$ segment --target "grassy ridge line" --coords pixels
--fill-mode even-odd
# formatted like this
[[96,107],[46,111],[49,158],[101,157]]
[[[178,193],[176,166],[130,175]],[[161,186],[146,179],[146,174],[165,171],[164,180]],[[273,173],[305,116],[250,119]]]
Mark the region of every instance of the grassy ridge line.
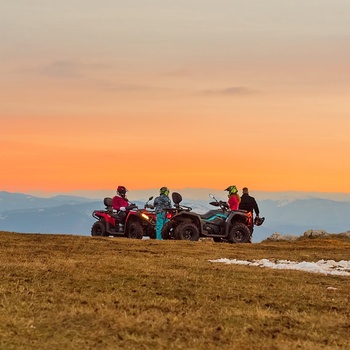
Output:
[[349,260],[350,239],[333,236],[316,239],[303,239],[293,242],[265,242],[249,245],[216,244],[208,241],[198,242],[135,240],[85,237],[81,236],[20,234],[0,232],[0,349],[237,349],[349,349],[350,311],[349,301],[350,277],[328,276],[296,271],[276,270],[238,265],[213,264],[208,260],[221,258],[250,260],[266,258],[299,261],[316,261],[322,259]]

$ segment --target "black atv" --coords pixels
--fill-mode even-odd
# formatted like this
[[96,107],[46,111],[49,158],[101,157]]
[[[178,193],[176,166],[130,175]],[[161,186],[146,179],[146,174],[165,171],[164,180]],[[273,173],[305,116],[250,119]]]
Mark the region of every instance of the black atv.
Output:
[[230,211],[227,202],[219,201],[210,193],[210,197],[215,200],[209,203],[219,209],[211,210],[204,214],[199,214],[192,212],[190,207],[179,206],[182,200],[181,194],[173,191],[172,198],[175,205],[174,208],[166,209],[169,221],[164,226],[162,232],[163,239],[171,239],[196,241],[201,237],[211,237],[216,242],[226,241],[230,243],[250,243],[253,224],[252,214],[243,210],[238,210]]

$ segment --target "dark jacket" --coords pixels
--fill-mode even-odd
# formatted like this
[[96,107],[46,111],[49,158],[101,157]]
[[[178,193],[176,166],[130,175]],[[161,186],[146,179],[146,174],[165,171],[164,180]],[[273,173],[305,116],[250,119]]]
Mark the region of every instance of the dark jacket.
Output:
[[255,198],[250,196],[250,195],[246,193],[241,196],[241,201],[239,205],[239,209],[254,213],[253,212],[254,209],[256,215],[259,216],[259,209],[256,201]]
[[160,213],[164,211],[163,210],[167,208],[171,208],[171,202],[169,197],[165,194],[161,194],[161,195],[155,198],[154,203],[155,211],[156,213]]

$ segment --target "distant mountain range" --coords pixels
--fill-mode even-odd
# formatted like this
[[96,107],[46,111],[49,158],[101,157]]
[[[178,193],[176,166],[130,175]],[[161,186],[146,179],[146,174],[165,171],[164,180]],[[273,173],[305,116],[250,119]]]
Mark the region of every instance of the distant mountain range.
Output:
[[[95,220],[92,216],[93,210],[104,209],[103,198],[99,200],[79,196],[59,195],[47,198],[39,197],[18,193],[11,193],[2,191],[0,195],[0,231],[5,231],[31,233],[54,233],[86,235],[90,235],[91,227]],[[350,231],[350,195],[348,201],[346,194],[338,200],[334,200],[322,198],[316,198],[309,194],[304,194],[300,199],[296,193],[291,192],[286,194],[280,194],[279,199],[276,193],[272,193],[271,198],[267,200],[265,195],[260,197],[266,198],[259,200],[256,194],[261,213],[266,219],[263,225],[255,228],[253,242],[259,242],[275,232],[299,236],[309,229],[325,230],[329,233],[338,233]],[[191,206],[195,212],[202,213],[213,208],[209,204],[208,190],[203,189],[203,195],[206,191],[207,201],[198,195],[199,199],[192,199],[186,195],[186,191],[183,191],[183,204]],[[144,193],[140,193],[139,200],[131,200],[141,207],[149,197]],[[149,191],[152,195],[156,191]]]

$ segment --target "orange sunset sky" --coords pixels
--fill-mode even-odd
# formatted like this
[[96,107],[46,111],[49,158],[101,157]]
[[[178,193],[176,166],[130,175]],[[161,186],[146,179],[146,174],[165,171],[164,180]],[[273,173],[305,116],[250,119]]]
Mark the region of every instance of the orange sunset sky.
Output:
[[115,189],[117,185],[124,185],[130,190],[168,186],[172,189],[190,187],[224,188],[232,184],[262,191],[310,191],[350,193],[350,136],[350,0],[303,1],[287,0],[217,0],[149,0],[145,1],[115,0],[88,0],[32,1],[13,0],[0,3],[0,128],[0,190],[12,192],[67,192],[79,190]]

